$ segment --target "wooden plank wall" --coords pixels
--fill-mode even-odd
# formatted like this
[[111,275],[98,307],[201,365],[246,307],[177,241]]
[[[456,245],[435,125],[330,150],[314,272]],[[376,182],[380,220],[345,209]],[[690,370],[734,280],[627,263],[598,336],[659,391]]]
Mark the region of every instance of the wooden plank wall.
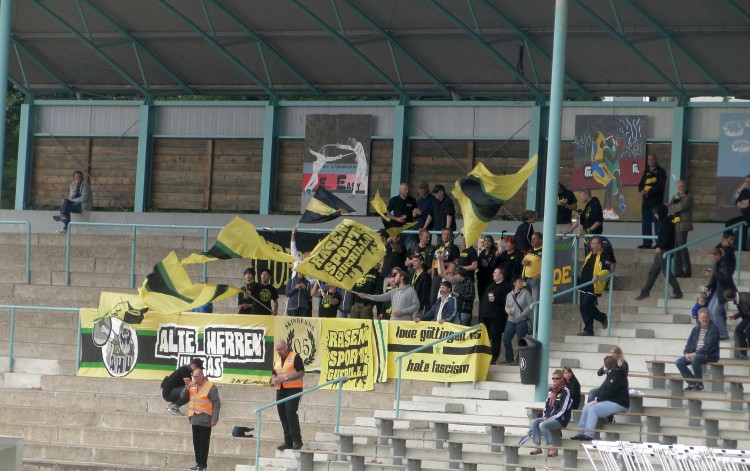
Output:
[[84,172],[84,178],[90,182],[92,191],[94,208],[111,208],[123,210],[132,210],[135,187],[135,175],[137,152],[137,140],[133,138],[59,138],[35,137],[33,142],[30,198],[31,208],[50,207],[58,207],[62,198],[67,197],[73,172],[79,169]]
[[[151,208],[161,210],[240,212],[259,212],[263,140],[156,139],[154,143]],[[137,140],[133,138],[59,138],[35,137],[33,147],[30,198],[32,208],[56,207],[67,193],[74,169],[80,169],[89,174],[96,208],[132,209],[135,187]],[[413,140],[409,146],[409,182],[415,195],[419,182],[426,181],[432,186],[442,184],[450,191],[456,181],[480,160],[495,173],[512,173],[522,166],[528,156],[528,143],[524,141],[447,141]],[[695,197],[695,221],[714,221],[717,143],[691,143],[688,147],[687,177],[688,187]],[[280,140],[278,160],[275,213],[297,214],[300,210],[303,140]],[[371,142],[370,187],[372,194],[378,189],[386,201],[390,196],[392,161],[392,141],[375,140]],[[564,141],[561,145],[560,181],[569,185],[573,166],[573,144]],[[670,143],[649,143],[647,149],[657,154],[660,164],[670,173]],[[525,210],[526,190],[525,186],[504,207],[510,214],[519,215]],[[375,214],[368,207],[368,214]]]

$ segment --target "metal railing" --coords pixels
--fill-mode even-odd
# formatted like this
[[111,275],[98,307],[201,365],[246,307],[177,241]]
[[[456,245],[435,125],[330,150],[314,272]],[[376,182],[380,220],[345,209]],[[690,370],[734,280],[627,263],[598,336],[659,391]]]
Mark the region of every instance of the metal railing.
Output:
[[[137,228],[163,229],[194,229],[203,230],[203,250],[205,253],[208,249],[208,230],[221,230],[223,226],[193,226],[171,225],[142,224],[130,223],[101,223],[79,222],[69,222],[66,240],[65,286],[70,286],[70,263],[71,241],[73,229],[80,226],[101,227],[112,227],[131,228],[131,259],[130,282],[130,289],[135,288],[135,266],[136,254]],[[207,276],[207,266],[204,262],[203,267],[203,282],[206,282]]]
[[262,415],[262,411],[269,408],[288,401],[302,396],[309,393],[328,386],[335,383],[338,383],[338,390],[337,407],[335,427],[335,433],[338,433],[340,422],[341,400],[343,383],[350,379],[346,376],[342,376],[301,392],[258,408],[253,411],[253,413],[258,415],[256,433],[255,470],[259,470],[259,464],[261,440]]
[[31,225],[29,221],[0,221],[0,224],[7,225],[26,225],[26,283],[30,285],[30,268],[31,246]]
[[[532,336],[537,339],[538,327],[538,308],[540,301],[536,301],[529,306],[533,311],[533,329]],[[594,281],[590,281],[580,285],[574,286],[559,293],[555,293],[552,297],[553,299],[567,294],[576,292],[582,288],[594,284]],[[612,306],[613,289],[610,285],[607,312],[611,314]],[[599,282],[619,276],[617,272],[613,272],[599,278],[596,282]],[[608,322],[607,336],[609,337],[611,332],[611,322]],[[611,321],[611,316],[609,316],[609,321]]]
[[746,230],[747,222],[743,221],[737,223],[715,231],[708,234],[700,238],[670,250],[663,253],[662,256],[666,258],[666,265],[668,268],[665,274],[664,309],[665,314],[668,314],[668,304],[669,296],[668,292],[669,286],[669,280],[671,269],[672,255],[686,248],[735,228],[740,228],[738,240],[737,260],[736,277],[736,284],[739,285],[741,278],[741,260],[743,245],[743,240],[742,231]]
[[435,340],[425,345],[421,346],[397,356],[395,360],[398,364],[398,371],[396,389],[396,418],[399,419],[400,407],[401,379],[402,365],[403,358],[410,355],[427,349],[439,343],[447,341],[482,327],[481,323],[450,335],[444,338]]
[[14,361],[14,337],[16,310],[51,311],[61,311],[78,312],[77,333],[76,366],[76,372],[80,368],[81,346],[81,336],[80,313],[80,308],[74,308],[53,307],[37,306],[27,306],[5,305],[0,305],[0,309],[9,309],[11,315],[10,319],[9,338],[9,351],[8,355],[9,361],[9,372],[13,373]]

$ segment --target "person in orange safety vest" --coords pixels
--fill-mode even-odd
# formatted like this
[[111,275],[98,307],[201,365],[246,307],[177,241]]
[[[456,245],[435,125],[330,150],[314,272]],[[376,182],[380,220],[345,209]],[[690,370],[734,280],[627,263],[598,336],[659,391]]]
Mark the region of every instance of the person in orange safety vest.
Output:
[[[285,340],[276,340],[275,349],[278,355],[275,359],[272,381],[277,390],[277,400],[283,399],[303,391],[304,364],[300,356],[289,348]],[[276,448],[281,451],[289,449],[299,450],[303,445],[297,411],[301,399],[298,397],[277,405],[277,409],[284,433],[284,442]]]
[[188,417],[192,427],[193,443],[196,465],[190,469],[194,471],[206,471],[212,428],[218,423],[221,404],[218,389],[212,382],[207,380],[202,368],[196,368],[192,375],[193,380],[181,394],[189,396],[188,407]]

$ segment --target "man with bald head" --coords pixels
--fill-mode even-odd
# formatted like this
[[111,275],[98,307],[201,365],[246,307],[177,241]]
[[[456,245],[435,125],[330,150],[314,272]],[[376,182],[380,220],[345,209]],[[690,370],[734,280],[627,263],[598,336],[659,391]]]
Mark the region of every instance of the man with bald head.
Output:
[[[277,401],[301,392],[303,388],[304,364],[301,357],[295,352],[291,350],[285,340],[280,339],[275,341],[275,350],[277,355],[274,362],[272,381],[277,390]],[[300,397],[276,405],[284,435],[284,442],[276,448],[281,451],[289,449],[299,450],[303,445],[297,411],[300,403]]]
[[203,368],[195,368],[192,373],[192,381],[182,393],[183,397],[188,397],[188,415],[192,428],[193,443],[196,465],[189,469],[193,471],[204,471],[207,467],[207,460],[209,452],[211,434],[212,428],[216,426],[219,419],[221,404],[217,387],[205,377]]

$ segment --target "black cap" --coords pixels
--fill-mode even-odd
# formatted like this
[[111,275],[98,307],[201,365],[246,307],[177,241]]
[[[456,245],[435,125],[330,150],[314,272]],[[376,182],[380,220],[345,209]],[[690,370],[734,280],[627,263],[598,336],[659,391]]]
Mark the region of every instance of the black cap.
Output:
[[445,189],[443,185],[438,184],[437,186],[436,184],[432,191],[432,193],[438,193],[436,192],[441,191],[445,192]]
[[421,182],[418,188],[421,189],[428,189],[429,191],[429,184],[426,182]]

